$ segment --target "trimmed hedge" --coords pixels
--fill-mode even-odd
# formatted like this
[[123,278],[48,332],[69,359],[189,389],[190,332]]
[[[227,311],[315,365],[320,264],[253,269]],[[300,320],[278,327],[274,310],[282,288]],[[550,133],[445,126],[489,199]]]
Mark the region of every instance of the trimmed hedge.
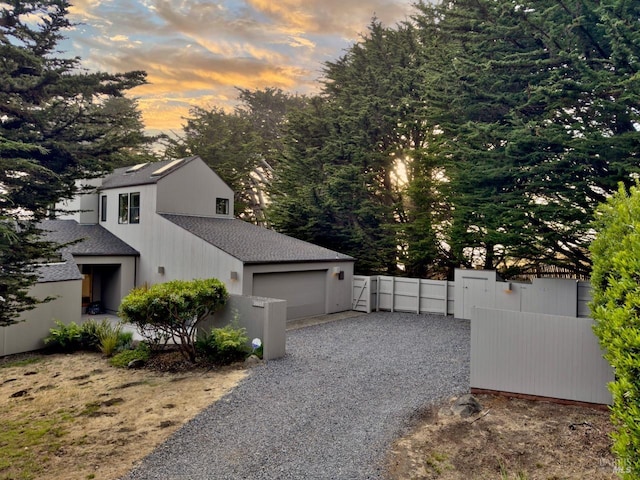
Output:
[[152,344],[160,339],[164,341],[171,339],[177,344],[185,358],[192,362],[196,362],[195,337],[199,323],[212,313],[218,310],[226,303],[228,296],[225,284],[216,279],[198,279],[190,281],[176,280],[147,287],[143,287],[132,290],[122,301],[118,314],[126,321],[136,325],[141,333]]

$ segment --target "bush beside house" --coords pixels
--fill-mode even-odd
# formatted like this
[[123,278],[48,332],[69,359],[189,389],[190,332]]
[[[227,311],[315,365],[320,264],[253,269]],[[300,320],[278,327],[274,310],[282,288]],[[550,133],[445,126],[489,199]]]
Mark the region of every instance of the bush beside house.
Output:
[[228,295],[225,285],[217,279],[198,279],[190,281],[177,280],[134,289],[122,300],[118,314],[127,322],[134,324],[145,338],[152,344],[171,340],[177,345],[184,357],[192,363],[196,361],[195,339],[199,324],[211,314],[220,309],[226,303]]

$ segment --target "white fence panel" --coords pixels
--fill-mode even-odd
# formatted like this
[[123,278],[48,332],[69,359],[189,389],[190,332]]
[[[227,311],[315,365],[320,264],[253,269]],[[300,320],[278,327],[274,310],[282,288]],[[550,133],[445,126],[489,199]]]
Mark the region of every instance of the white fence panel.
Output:
[[395,311],[394,307],[395,303],[394,301],[395,277],[388,277],[378,276],[378,284],[377,299],[376,310]]
[[471,319],[473,307],[487,308],[567,316],[590,317],[588,304],[591,299],[591,290],[589,282],[580,282],[569,279],[543,278],[535,278],[532,283],[498,281],[495,271],[456,269],[455,278],[457,300],[454,311],[456,318]]
[[602,404],[609,404],[613,401],[606,385],[614,379],[612,368],[603,358],[597,339],[592,331],[593,320],[584,318],[480,308],[474,308],[471,324],[471,388],[485,389]]
[[420,313],[441,313],[445,315],[453,312],[452,304],[453,300],[450,296],[453,289],[452,282],[431,280],[419,280],[420,284]]
[[447,315],[453,313],[454,303],[454,283],[452,282],[400,277],[382,276],[374,277],[354,276],[353,291],[353,300],[352,304],[353,310],[367,312],[377,310],[422,313],[434,313]]
[[376,277],[358,276],[353,275],[352,310],[369,313],[375,308],[375,294],[377,285],[377,281]]

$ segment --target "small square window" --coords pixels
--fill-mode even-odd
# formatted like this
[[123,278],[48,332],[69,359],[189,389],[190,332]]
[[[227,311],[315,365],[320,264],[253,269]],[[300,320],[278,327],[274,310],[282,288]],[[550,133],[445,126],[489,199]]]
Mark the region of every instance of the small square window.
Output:
[[228,215],[229,213],[229,200],[225,198],[216,198],[216,214],[221,215]]

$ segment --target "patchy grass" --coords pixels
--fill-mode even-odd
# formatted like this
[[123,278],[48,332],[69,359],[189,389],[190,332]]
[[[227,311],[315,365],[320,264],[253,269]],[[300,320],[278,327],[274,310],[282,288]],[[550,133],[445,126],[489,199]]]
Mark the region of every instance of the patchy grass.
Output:
[[29,365],[35,364],[43,361],[43,357],[38,356],[29,357],[15,360],[8,360],[0,363],[0,369],[7,368],[28,366]]
[[57,480],[116,479],[127,473],[134,465],[183,424],[234,387],[246,374],[245,369],[231,368],[204,371],[158,372],[146,370],[127,370],[111,367],[101,354],[78,353],[72,355],[64,354],[2,360],[0,374],[0,410],[2,414],[0,425],[0,480],[25,480],[38,479]]

